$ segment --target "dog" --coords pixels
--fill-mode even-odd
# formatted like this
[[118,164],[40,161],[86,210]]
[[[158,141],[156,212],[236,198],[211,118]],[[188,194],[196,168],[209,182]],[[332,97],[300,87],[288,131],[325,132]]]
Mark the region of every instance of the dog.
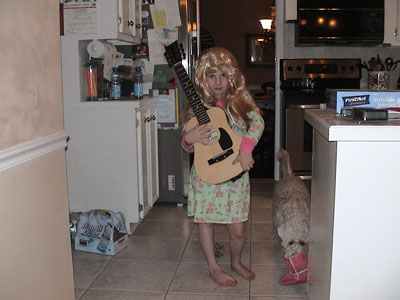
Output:
[[286,150],[281,149],[278,155],[278,158],[282,165],[283,178],[274,184],[273,197],[274,198],[273,209],[274,234],[280,241],[282,247],[284,257],[287,258],[300,253],[308,253],[310,204],[310,193],[302,180],[298,177],[294,175],[293,170],[291,166],[289,154]]

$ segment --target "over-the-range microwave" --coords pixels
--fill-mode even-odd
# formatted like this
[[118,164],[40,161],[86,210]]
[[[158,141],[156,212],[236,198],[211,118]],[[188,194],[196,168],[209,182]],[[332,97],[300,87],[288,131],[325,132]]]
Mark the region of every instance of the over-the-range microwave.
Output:
[[341,45],[352,46],[369,46],[383,43],[384,33],[384,0],[297,0],[297,22],[295,26],[295,41],[297,46],[305,46],[332,45],[337,46]]

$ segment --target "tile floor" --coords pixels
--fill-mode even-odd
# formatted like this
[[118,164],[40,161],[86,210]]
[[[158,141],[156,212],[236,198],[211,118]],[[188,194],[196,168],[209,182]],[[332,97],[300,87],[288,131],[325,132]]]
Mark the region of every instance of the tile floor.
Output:
[[279,278],[287,271],[279,246],[272,236],[272,200],[271,195],[273,180],[256,179],[251,181],[251,210],[250,219],[247,223],[247,238],[242,262],[250,266],[256,274],[256,278],[250,282],[240,278],[230,270],[228,236],[225,226],[219,224],[215,229],[215,237],[218,243],[224,246],[222,256],[218,260],[223,269],[238,279],[238,286],[226,288],[217,285],[208,276],[207,266],[200,247],[197,226],[186,215],[186,207],[178,207],[172,204],[156,204],[129,239],[129,246],[113,257],[100,255],[73,250],[73,261],[76,299],[87,300],[115,299],[120,300],[223,300],[307,300],[307,284],[283,286],[278,283]]

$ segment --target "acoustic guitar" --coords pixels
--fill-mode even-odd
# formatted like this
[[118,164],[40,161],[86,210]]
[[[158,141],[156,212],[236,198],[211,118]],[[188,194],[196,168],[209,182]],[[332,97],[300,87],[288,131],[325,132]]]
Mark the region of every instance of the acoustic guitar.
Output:
[[195,115],[196,116],[189,120],[185,126],[185,130],[189,131],[199,124],[206,124],[210,131],[210,137],[206,139],[206,144],[194,143],[194,166],[198,176],[204,181],[211,184],[217,184],[229,180],[233,180],[241,176],[244,172],[239,162],[233,165],[233,162],[239,153],[239,149],[242,138],[230,128],[225,111],[218,107],[206,108],[197,93],[187,73],[182,64],[182,57],[183,53],[182,48],[179,47],[177,42],[175,42],[165,47],[165,53],[169,66],[173,68],[180,82],[187,97],[189,103]]

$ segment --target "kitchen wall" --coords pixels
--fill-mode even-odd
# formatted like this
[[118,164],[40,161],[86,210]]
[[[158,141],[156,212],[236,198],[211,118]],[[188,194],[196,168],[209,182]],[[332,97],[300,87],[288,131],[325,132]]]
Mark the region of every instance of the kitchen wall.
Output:
[[66,136],[63,126],[60,45],[59,28],[59,2],[52,0],[25,1],[21,0],[1,0],[0,5],[0,54],[1,70],[0,93],[0,200],[1,204],[0,215],[1,224],[0,237],[2,244],[0,248],[0,267],[2,276],[0,282],[0,299],[49,300],[74,300],[74,289],[71,248],[69,235],[68,206],[65,154]]
[[275,82],[275,74],[274,67],[250,67],[246,66],[246,49],[247,45],[246,38],[246,34],[263,34],[262,28],[258,20],[270,16],[270,7],[273,6],[274,0],[254,0],[250,1],[234,0],[200,0],[200,25],[210,32],[214,39],[216,46],[221,46],[230,50],[235,56],[238,61],[239,66],[246,78],[248,85],[259,85],[267,81],[271,82]]
[[0,106],[0,150],[24,142],[58,132],[63,129],[62,109],[61,94],[62,96],[60,69],[61,71],[60,56],[54,54],[60,52],[59,39],[53,38],[59,36],[58,14],[50,14],[49,11],[57,6],[49,0],[31,1],[15,0],[17,1],[4,0],[0,1],[0,56],[2,76],[0,82],[1,97]]

